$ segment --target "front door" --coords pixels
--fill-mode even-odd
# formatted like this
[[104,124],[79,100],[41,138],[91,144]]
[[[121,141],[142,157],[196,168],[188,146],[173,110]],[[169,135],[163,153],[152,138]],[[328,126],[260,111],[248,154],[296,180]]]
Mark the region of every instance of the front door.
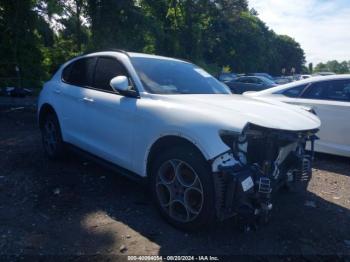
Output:
[[132,150],[132,134],[135,123],[135,118],[137,98],[127,97],[123,96],[112,90],[110,84],[110,80],[114,77],[120,75],[129,76],[123,65],[115,57],[99,57],[97,61],[92,88],[86,90],[85,93],[86,100],[84,110],[85,133],[87,134],[87,150],[92,152],[102,158],[125,168],[130,167]]

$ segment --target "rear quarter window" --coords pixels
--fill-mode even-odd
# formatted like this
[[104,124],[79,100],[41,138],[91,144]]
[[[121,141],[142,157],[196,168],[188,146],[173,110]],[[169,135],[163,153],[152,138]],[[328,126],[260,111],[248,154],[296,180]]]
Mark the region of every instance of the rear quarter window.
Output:
[[64,68],[62,74],[62,80],[65,82],[69,83],[69,78],[72,67],[72,64],[70,64]]

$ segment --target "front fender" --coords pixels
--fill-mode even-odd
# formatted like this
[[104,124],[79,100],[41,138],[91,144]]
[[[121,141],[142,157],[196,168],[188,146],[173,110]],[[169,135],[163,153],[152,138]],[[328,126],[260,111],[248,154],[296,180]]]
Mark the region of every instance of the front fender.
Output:
[[[147,176],[147,164],[150,152],[153,145],[160,139],[167,136],[174,136],[185,139],[197,147],[202,154],[206,160],[210,160],[223,153],[229,150],[228,146],[221,141],[218,130],[198,130],[196,131],[181,127],[170,127],[160,132],[156,132],[156,127],[153,133],[151,129],[152,128],[148,128],[148,134],[142,134],[144,139],[136,138],[135,143],[134,165],[135,171],[143,177]],[[149,139],[145,139],[145,135],[149,137]],[[142,156],[140,152],[145,152]],[[144,141],[148,141],[147,143],[141,142]]]

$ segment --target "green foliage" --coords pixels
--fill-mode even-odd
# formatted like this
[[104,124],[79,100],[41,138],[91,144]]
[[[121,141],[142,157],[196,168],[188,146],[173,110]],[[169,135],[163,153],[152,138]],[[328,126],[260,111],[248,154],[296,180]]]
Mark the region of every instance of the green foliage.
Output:
[[[304,53],[299,44],[289,37],[275,34],[257,16],[257,12],[253,9],[248,10],[247,0],[117,0],[5,0],[0,1],[0,48],[1,64],[16,64],[20,66],[22,76],[28,84],[36,86],[48,79],[53,72],[65,61],[83,52],[116,48],[176,57],[191,60],[214,74],[220,73],[224,67],[235,72],[267,72],[273,74],[280,74],[283,67],[288,71],[295,67],[297,73],[304,69]],[[0,67],[0,74],[7,71]]]
[[145,16],[141,7],[136,5],[134,1],[126,0],[110,1],[112,0],[88,0],[88,10],[87,12],[89,21],[91,25],[91,30],[92,36],[89,48],[94,50],[117,48],[121,49],[141,51],[145,45],[145,36],[147,29],[145,22]]
[[43,62],[43,66],[44,66],[46,71],[50,75],[52,75],[59,67],[61,65],[69,59],[81,54],[81,53],[77,51],[73,48],[71,48],[75,46],[74,40],[70,39],[65,39],[59,35],[54,37],[54,43],[52,47],[43,47],[42,50],[43,53],[45,58]]
[[13,70],[17,65],[20,70],[20,72],[22,79],[22,86],[38,86],[45,75],[42,65],[42,54],[40,50],[41,41],[39,33],[37,29],[38,23],[38,16],[32,9],[34,6],[31,0],[9,0],[0,2],[0,74],[1,80],[0,85],[17,85],[18,83],[9,78],[15,77]]
[[333,72],[339,74],[350,73],[350,61],[347,61],[339,62],[335,60],[333,60],[325,63],[321,63],[317,64],[314,70],[316,72],[326,72],[324,71]]

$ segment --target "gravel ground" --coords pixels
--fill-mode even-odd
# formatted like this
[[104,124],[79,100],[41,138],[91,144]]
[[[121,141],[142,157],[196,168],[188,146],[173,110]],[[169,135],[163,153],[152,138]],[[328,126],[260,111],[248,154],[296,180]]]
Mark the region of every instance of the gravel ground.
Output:
[[349,259],[350,249],[350,159],[318,154],[314,166],[314,173],[306,193],[295,193],[281,192],[275,204],[271,221],[268,225],[248,233],[242,233],[233,219],[217,224],[213,229],[190,234],[176,230],[162,220],[152,205],[148,194],[144,187],[133,182],[78,156],[70,154],[67,160],[60,162],[48,161],[43,152],[34,109],[17,109],[2,107],[0,111],[0,255],[83,255],[108,255],[122,254],[133,255],[187,255],[191,254],[230,255],[281,255],[305,257],[316,255],[316,262],[322,255],[331,255],[344,260]]

